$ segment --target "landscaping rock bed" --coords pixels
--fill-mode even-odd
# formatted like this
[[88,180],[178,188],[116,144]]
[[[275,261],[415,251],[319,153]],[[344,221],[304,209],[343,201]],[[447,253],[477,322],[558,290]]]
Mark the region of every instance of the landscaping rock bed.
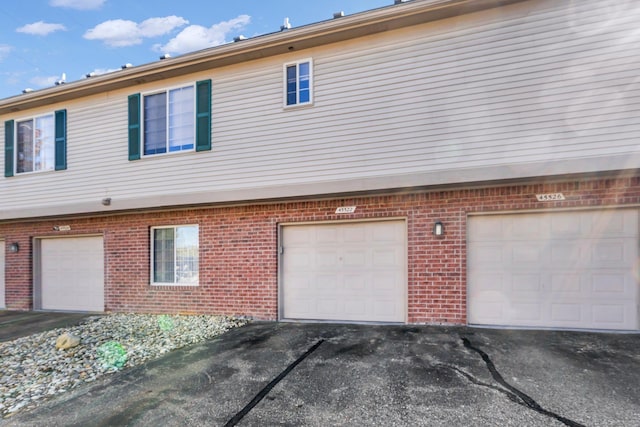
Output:
[[[232,328],[244,325],[247,321],[231,317],[211,316],[116,314],[91,317],[81,324],[73,327],[52,330],[0,343],[0,417],[8,417],[20,411],[35,407],[39,401],[64,392],[81,384],[93,381],[103,375],[116,372],[121,369],[135,366],[159,357],[172,350],[204,341],[221,334]],[[56,341],[63,334],[79,337],[81,342],[73,348],[56,349]]]

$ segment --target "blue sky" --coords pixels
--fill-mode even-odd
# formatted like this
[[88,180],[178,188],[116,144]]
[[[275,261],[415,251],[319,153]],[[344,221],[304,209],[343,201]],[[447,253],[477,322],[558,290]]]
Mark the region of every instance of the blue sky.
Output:
[[248,37],[279,31],[285,17],[289,18],[292,28],[332,18],[334,12],[344,11],[346,15],[394,4],[392,0],[326,0],[314,1],[292,0],[208,0],[24,0],[10,1],[2,0],[0,6],[0,99],[18,95],[26,88],[39,89],[51,86],[65,74],[67,82],[82,79],[89,72],[102,73],[118,69],[127,62],[136,65],[157,61],[161,54],[166,53],[176,56],[192,51],[229,42],[239,35]]

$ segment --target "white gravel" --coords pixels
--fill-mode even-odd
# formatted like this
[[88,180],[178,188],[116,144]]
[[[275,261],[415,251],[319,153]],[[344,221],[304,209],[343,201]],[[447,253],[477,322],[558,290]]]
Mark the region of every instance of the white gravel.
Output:
[[[40,401],[73,388],[81,384],[93,381],[101,376],[157,358],[172,350],[207,340],[223,333],[232,328],[244,325],[247,321],[230,317],[208,316],[117,314],[91,317],[78,326],[56,329],[0,343],[0,418],[6,418],[18,412],[34,408]],[[77,347],[58,351],[55,346],[56,340],[63,333],[74,334],[82,339]],[[113,348],[121,352],[114,355]],[[118,368],[118,361],[125,364]]]

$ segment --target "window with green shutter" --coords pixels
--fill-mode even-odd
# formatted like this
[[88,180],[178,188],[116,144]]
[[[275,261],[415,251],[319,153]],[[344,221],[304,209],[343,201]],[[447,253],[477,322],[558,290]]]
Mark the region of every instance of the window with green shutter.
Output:
[[175,152],[211,150],[211,80],[204,80],[191,85],[142,94],[134,94],[129,96],[128,106],[129,152],[129,160],[137,160],[144,156],[150,156]]
[[15,120],[5,121],[5,177],[10,177],[18,174],[39,172],[55,170],[65,170],[67,166],[67,115],[66,110],[58,110],[53,113]]

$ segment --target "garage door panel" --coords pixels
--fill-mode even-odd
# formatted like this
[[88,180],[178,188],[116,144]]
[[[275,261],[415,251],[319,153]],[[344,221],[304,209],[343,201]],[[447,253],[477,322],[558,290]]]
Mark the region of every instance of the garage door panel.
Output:
[[[406,242],[404,222],[400,221],[373,222],[312,225],[296,225],[283,227],[282,236],[283,255],[282,262],[282,314],[284,318],[317,320],[376,321],[404,322],[406,309]],[[309,261],[303,266],[299,265],[301,250],[310,255],[303,262]],[[307,286],[303,289],[296,283],[304,275]],[[302,236],[308,237],[308,241],[302,241]],[[300,233],[299,229],[307,230]]]
[[5,292],[6,294],[5,285],[5,241],[0,240],[0,309],[6,308]]
[[77,311],[104,311],[104,268],[103,241],[101,237],[75,237],[77,238],[43,239],[40,244],[41,272],[40,297],[42,309]]
[[[633,209],[601,212],[591,211],[512,215],[498,215],[490,217],[473,217],[469,219],[468,254],[468,317],[471,324],[479,324],[599,329],[615,329],[638,330],[638,286],[634,273],[634,268],[638,254],[638,214]],[[515,230],[530,226],[541,232],[532,234],[530,241],[521,241],[520,236],[496,235],[492,242],[486,233],[480,233],[486,221],[489,229],[495,230],[497,221],[508,225],[501,228]],[[534,316],[536,303],[539,305],[539,320]],[[498,263],[498,248],[502,248],[502,261]],[[490,292],[501,292],[502,296],[485,296]],[[533,227],[536,223],[545,227]]]

